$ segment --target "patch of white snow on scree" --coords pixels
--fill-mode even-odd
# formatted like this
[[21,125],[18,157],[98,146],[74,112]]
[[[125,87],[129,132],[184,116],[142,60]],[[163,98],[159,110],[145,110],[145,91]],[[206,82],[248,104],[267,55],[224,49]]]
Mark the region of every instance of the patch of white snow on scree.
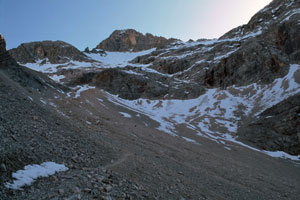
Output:
[[123,112],[119,112],[122,116],[123,114],[123,117],[127,118],[131,118],[132,116],[130,114]]
[[57,72],[57,67],[62,64],[53,64],[49,63],[47,59],[46,58],[46,63],[44,64],[41,63],[45,60],[38,60],[34,61],[37,63],[28,63],[24,64],[20,63],[19,64],[33,70],[45,73],[53,73]]
[[52,74],[59,72],[58,71],[70,69],[90,68],[101,68],[102,66],[102,64],[98,62],[83,62],[71,60],[67,61],[69,62],[58,64],[51,64],[47,59],[47,62],[44,64],[41,63],[45,60],[36,60],[35,63],[24,63],[26,64],[19,63],[19,64],[35,71],[43,72],[44,73],[48,73],[50,78],[54,79],[56,82],[58,78],[59,80],[65,77],[60,76],[56,76]]
[[27,185],[28,186],[32,184],[35,180],[36,179],[40,177],[47,177],[52,175],[56,173],[57,172],[61,172],[66,171],[69,169],[63,164],[58,164],[54,162],[45,162],[39,165],[36,164],[24,166],[24,170],[19,170],[11,175],[11,176],[17,180],[12,181],[14,182],[12,183],[5,183],[5,187],[11,189],[18,190],[22,190],[22,187]]
[[182,136],[181,138],[188,142],[193,143],[199,145],[201,144],[192,139],[185,137]]
[[272,157],[282,158],[289,159],[297,161],[300,161],[300,155],[298,156],[293,156],[281,151],[277,151],[273,152],[269,151],[261,151],[264,153]]
[[97,87],[86,85],[82,85],[84,86],[79,86],[73,89],[77,89],[76,93],[74,98],[78,98],[82,92],[83,92],[90,89],[94,89]]
[[64,79],[66,77],[63,75],[50,75],[49,77],[53,80],[59,83],[61,79]]
[[129,63],[130,61],[139,56],[141,56],[149,54],[155,50],[155,48],[153,48],[148,50],[137,52],[106,52],[106,55],[103,55],[103,56],[97,53],[85,53],[87,56],[94,60],[99,61],[104,64],[103,65],[102,68],[124,67],[126,67]]

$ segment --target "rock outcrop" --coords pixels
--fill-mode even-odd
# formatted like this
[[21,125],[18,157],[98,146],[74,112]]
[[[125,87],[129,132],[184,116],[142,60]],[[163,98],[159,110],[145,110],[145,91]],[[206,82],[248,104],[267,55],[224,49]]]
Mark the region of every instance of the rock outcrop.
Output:
[[61,41],[44,41],[40,42],[36,42],[24,43],[16,48],[9,50],[9,52],[13,58],[17,61],[22,64],[29,63],[33,63],[39,60],[46,60],[53,64],[60,64],[65,63],[71,60],[78,61],[89,61],[88,57],[86,56],[75,47],[65,42]]
[[129,29],[125,30],[117,30],[112,33],[107,39],[103,41],[98,45],[97,45],[95,49],[101,49],[105,51],[121,51],[119,52],[128,51],[138,51],[147,50],[153,48],[161,47],[174,42],[178,40],[174,39],[167,39],[163,37],[158,37],[148,33],[144,35],[132,29]]
[[300,94],[297,94],[270,108],[261,113],[258,119],[254,120],[246,125],[240,128],[240,139],[246,141],[250,142],[250,144],[262,149],[273,151],[283,151],[293,155],[300,155]]
[[[155,73],[151,74],[143,74],[143,71],[138,74],[130,73],[130,67],[126,68],[115,68],[105,69],[102,71],[93,71],[87,72],[71,70],[66,70],[61,72],[60,74],[70,78],[67,84],[71,86],[90,84],[116,95],[124,99],[134,100],[139,98],[154,99],[182,99],[195,98],[202,94],[206,90],[201,85],[197,84],[191,84],[180,82],[176,82],[176,80],[170,80],[165,77]],[[173,87],[169,87],[170,84]]]
[[0,33],[0,53],[3,54],[6,50],[6,43],[4,38]]
[[39,91],[46,90],[50,88],[59,88],[59,89],[67,91],[67,89],[61,85],[59,85],[50,80],[46,75],[39,73],[23,67],[18,64],[12,57],[6,49],[6,45],[4,37],[0,34],[0,73],[1,71],[0,82],[9,80],[15,82],[19,85],[23,87],[28,89],[30,91],[33,89]]
[[0,33],[0,66],[5,66],[13,64],[17,64],[16,63],[11,57],[8,53],[6,49],[6,43],[4,38]]

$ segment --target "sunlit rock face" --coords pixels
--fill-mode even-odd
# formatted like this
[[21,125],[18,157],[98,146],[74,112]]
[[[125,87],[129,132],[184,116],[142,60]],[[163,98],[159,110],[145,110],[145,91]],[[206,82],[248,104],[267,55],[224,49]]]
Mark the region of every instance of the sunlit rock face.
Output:
[[96,49],[102,49],[105,51],[139,51],[165,46],[163,45],[169,44],[177,40],[175,39],[167,39],[163,37],[158,37],[148,33],[144,35],[144,34],[138,32],[132,29],[128,29],[126,30],[117,30],[112,33],[107,39],[103,41],[98,45],[97,45]]

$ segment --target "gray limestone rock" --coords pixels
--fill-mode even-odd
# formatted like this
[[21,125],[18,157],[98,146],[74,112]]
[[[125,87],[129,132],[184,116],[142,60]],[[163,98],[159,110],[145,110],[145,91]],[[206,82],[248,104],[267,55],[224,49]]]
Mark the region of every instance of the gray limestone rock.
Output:
[[61,41],[43,41],[41,42],[36,42],[24,43],[16,48],[9,50],[9,52],[14,59],[20,63],[24,64],[27,63],[33,63],[38,60],[42,60],[46,59],[48,61],[52,64],[60,64],[68,62],[69,60],[80,61],[89,61],[90,59],[76,48],[68,43]]
[[247,141],[251,144],[259,148],[271,151],[283,151],[293,155],[300,155],[300,94],[297,94],[270,108],[261,113],[258,119],[255,119],[249,123],[240,128],[239,135],[241,140]]
[[117,30],[112,33],[107,39],[103,41],[98,45],[97,45],[95,49],[102,49],[105,51],[140,51],[149,49],[154,48],[161,47],[168,44],[178,40],[174,39],[167,39],[163,37],[158,37],[148,33],[144,35],[132,29],[128,29],[126,30]]

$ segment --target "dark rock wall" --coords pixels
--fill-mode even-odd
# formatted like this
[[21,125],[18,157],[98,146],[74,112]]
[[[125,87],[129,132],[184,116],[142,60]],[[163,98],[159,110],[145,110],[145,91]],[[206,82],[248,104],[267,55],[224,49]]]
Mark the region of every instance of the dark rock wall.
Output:
[[300,94],[297,94],[270,108],[263,112],[259,117],[259,118],[251,122],[240,128],[240,139],[245,140],[262,149],[273,151],[284,151],[290,154],[295,155],[300,155]]
[[81,52],[78,49],[71,45],[67,43],[60,41],[43,41],[41,42],[34,42],[26,43],[22,44],[16,48],[9,50],[9,52],[14,59],[23,64],[28,63],[33,63],[37,60],[42,60],[47,58],[51,64],[59,64],[64,63],[70,60],[81,61],[85,61],[89,59]]
[[4,38],[0,33],[0,67],[2,67],[7,66],[12,64],[16,64],[16,63],[11,57],[8,53],[6,49],[6,43]]

